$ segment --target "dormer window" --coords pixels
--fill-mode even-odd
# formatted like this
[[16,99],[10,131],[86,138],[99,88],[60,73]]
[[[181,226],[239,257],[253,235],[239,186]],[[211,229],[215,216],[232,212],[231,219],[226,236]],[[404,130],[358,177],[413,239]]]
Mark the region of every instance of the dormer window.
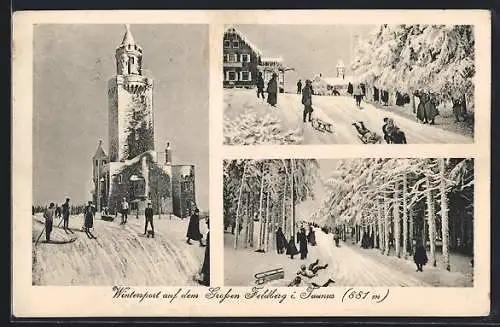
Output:
[[239,41],[237,40],[233,40],[232,47],[235,48],[239,48]]
[[230,40],[226,40],[228,39],[224,40],[224,48],[230,48],[231,43]]

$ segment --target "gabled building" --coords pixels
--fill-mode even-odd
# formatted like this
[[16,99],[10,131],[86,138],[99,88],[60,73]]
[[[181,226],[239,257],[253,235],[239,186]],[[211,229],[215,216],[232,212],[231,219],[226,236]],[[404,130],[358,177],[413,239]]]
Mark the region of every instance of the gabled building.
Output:
[[143,63],[142,49],[135,41],[128,25],[125,34],[115,53],[116,65],[116,74],[108,81],[108,111],[109,155],[107,155],[100,140],[95,154],[92,159],[94,190],[91,194],[99,212],[105,208],[112,214],[117,211],[123,198],[127,199],[132,211],[143,212],[148,202],[151,202],[155,213],[171,213],[182,218],[188,216],[196,205],[195,190],[195,173],[193,165],[172,165],[170,144],[166,143],[164,163],[159,161],[160,152],[156,152],[154,147],[153,100],[153,79],[143,75],[142,67]]
[[347,88],[349,83],[354,84],[354,76],[345,76],[345,66],[342,60],[340,60],[336,66],[336,77],[324,77],[320,74],[315,76],[312,80],[312,85],[316,95],[332,95],[333,90],[337,90],[341,94],[347,93]]
[[286,69],[283,64],[283,58],[267,58],[263,57],[262,51],[249,40],[243,33],[232,26],[225,30],[223,41],[223,77],[224,75],[223,87],[228,88],[251,88],[255,87],[259,72],[262,72],[266,86],[273,73],[278,74],[278,85],[280,92],[284,92],[284,73]]

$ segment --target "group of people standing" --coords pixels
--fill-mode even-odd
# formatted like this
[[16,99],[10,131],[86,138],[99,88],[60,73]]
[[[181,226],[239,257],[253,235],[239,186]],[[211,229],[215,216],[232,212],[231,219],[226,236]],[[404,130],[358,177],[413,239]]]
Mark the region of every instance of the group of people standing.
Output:
[[[199,247],[206,247],[205,251],[204,260],[202,266],[200,270],[200,275],[197,279],[197,282],[205,286],[210,286],[210,253],[209,232],[207,232],[206,240],[206,244],[202,243],[203,236],[200,230],[200,222],[199,209],[195,208],[193,213],[190,218],[187,232],[186,236],[187,238],[186,243],[191,245],[191,240],[199,241]],[[206,223],[209,230],[209,220],[207,217]]]
[[[273,73],[271,78],[268,82],[266,91],[268,95],[267,98],[267,103],[274,107],[275,107],[277,103],[278,86],[278,82],[277,77],[279,76],[275,73]],[[256,84],[257,88],[257,96],[258,98],[262,97],[262,99],[265,99],[264,91],[265,83],[262,72],[259,72],[259,76],[258,76]]]
[[[294,236],[292,236],[288,242],[285,236],[281,227],[278,227],[276,234],[276,246],[278,254],[283,254],[290,255],[290,259],[294,259],[294,256],[300,253],[301,260],[306,259],[308,254],[308,245],[313,246],[317,245],[316,241],[315,232],[312,225],[309,225],[309,231],[307,234],[305,228],[306,227],[302,226],[297,234],[296,241]],[[296,242],[298,243],[299,247],[297,250]]]

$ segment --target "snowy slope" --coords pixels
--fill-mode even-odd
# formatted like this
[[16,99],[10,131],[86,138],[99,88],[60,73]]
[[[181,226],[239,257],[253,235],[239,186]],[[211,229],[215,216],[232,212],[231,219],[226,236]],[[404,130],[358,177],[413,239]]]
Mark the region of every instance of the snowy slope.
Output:
[[251,90],[224,90],[229,96],[225,96],[226,105],[225,116],[234,117],[245,110],[250,108],[260,113],[271,113],[281,120],[284,130],[298,130],[303,139],[301,144],[362,144],[355,129],[351,124],[355,122],[364,121],[367,128],[381,135],[384,117],[392,117],[395,123],[405,132],[408,144],[468,144],[473,143],[473,139],[469,137],[440,129],[435,126],[425,125],[389,112],[382,111],[367,103],[362,103],[363,110],[356,108],[354,101],[351,97],[317,96],[313,97],[313,103],[314,111],[313,115],[333,124],[333,134],[316,131],[309,123],[303,124],[302,119],[302,113],[303,107],[301,103],[300,95],[292,94],[278,94],[278,104],[276,108],[271,107],[261,99],[257,99],[255,91]]
[[[160,219],[155,218],[155,239],[147,238],[141,235],[144,231],[144,217],[136,219],[134,214],[129,216],[127,226],[119,225],[120,216],[113,223],[95,219],[93,233],[98,239],[89,239],[86,234],[78,230],[83,224],[83,216],[74,216],[70,218],[70,226],[75,234],[67,234],[60,228],[55,228],[51,235],[52,239],[58,241],[66,240],[74,236],[78,237],[75,242],[68,244],[52,244],[40,243],[34,248],[33,271],[33,284],[38,285],[138,285],[193,285],[192,277],[200,270],[203,259],[205,248],[200,248],[195,241],[192,246],[185,243],[185,236],[189,219],[182,220],[174,217],[170,220],[165,215]],[[43,227],[41,216],[37,216],[33,221],[33,238],[37,238]],[[204,222],[200,222],[201,232],[206,235],[207,230]],[[56,226],[59,220],[55,220]],[[40,240],[44,241],[44,235]]]

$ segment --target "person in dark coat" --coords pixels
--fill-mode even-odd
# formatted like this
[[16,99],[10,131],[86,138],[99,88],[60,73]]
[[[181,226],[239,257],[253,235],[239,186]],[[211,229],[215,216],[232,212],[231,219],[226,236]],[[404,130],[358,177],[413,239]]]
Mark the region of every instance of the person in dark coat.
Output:
[[286,255],[290,255],[290,258],[293,259],[295,255],[299,253],[299,252],[296,247],[295,242],[295,240],[293,236],[289,240],[286,252]]
[[281,227],[278,227],[277,231],[276,232],[276,245],[277,253],[279,254],[283,254],[284,252],[285,247],[286,249],[287,243],[286,238],[283,232]]
[[353,86],[349,81],[347,89],[347,93],[352,95],[353,93]]
[[302,83],[300,79],[299,80],[297,83],[297,94],[301,94],[302,90]]
[[[204,259],[201,270],[202,278],[198,281],[201,285],[206,286],[210,286],[210,248],[209,233],[208,231],[206,238],[206,247],[205,252]],[[207,219],[206,222],[208,229],[209,227],[209,219]]]
[[455,122],[459,122],[460,121],[460,117],[465,121],[467,117],[467,111],[466,107],[465,96],[462,96],[462,99],[452,99],[453,107],[453,111],[455,118]]
[[277,102],[277,96],[278,90],[277,79],[278,75],[275,73],[273,73],[272,77],[268,83],[267,87],[267,91],[268,95],[267,101],[272,107],[276,106]]
[[191,244],[190,240],[200,241],[199,242],[199,243],[201,247],[205,246],[202,242],[202,235],[200,231],[199,224],[199,210],[200,209],[196,208],[193,214],[190,218],[186,238],[187,236],[187,240],[186,243]]
[[299,232],[298,234],[297,232],[297,243],[299,243],[299,251],[301,255],[301,258],[302,260],[307,258],[308,250],[307,243],[307,238],[306,233],[304,228],[301,228]]
[[383,101],[384,106],[387,106],[388,104],[389,96],[388,91],[384,90],[382,90],[381,97],[382,103]]
[[259,76],[258,76],[256,85],[257,87],[257,96],[259,99],[261,95],[263,100],[264,98],[265,100],[264,91],[264,87],[265,85],[264,80],[262,74],[262,72],[259,72]]
[[317,245],[315,236],[315,232],[312,226],[309,227],[309,232],[307,236],[308,241],[311,246],[315,246]]
[[53,221],[55,213],[55,205],[54,203],[50,203],[48,208],[45,211],[43,216],[45,219],[45,230],[46,242],[50,242],[50,237],[53,227]]
[[334,238],[335,246],[338,247],[339,247],[340,234],[338,229],[336,229],[333,237]]
[[425,124],[428,123],[432,125],[435,124],[435,117],[439,114],[437,108],[431,100],[429,95],[425,93],[416,93],[416,96],[419,97],[420,101],[418,106],[416,115],[418,120]]
[[374,86],[373,100],[377,102],[379,101],[379,89],[375,87]]
[[313,93],[312,88],[312,83],[310,80],[306,80],[306,84],[303,90],[302,91],[302,104],[304,105],[303,114],[303,122],[306,122],[306,118],[308,117],[308,122],[311,122],[311,115],[313,111],[312,104],[312,97]]
[[88,203],[84,210],[84,215],[85,219],[84,226],[84,230],[87,232],[89,232],[92,227],[93,229],[93,226],[95,210],[92,204],[92,201],[88,201]]
[[152,234],[153,239],[154,237],[154,232],[153,215],[153,211],[152,204],[150,203],[148,203],[147,207],[145,210],[145,220],[144,235],[147,235],[147,230],[148,224],[151,226]]
[[428,262],[428,258],[426,252],[426,250],[421,240],[418,240],[416,244],[415,252],[413,257],[415,263],[417,267],[417,271],[423,272],[423,266]]
[[63,227],[64,230],[69,229],[69,224],[70,208],[70,204],[69,206],[70,199],[68,198],[66,198],[65,202],[62,206]]

